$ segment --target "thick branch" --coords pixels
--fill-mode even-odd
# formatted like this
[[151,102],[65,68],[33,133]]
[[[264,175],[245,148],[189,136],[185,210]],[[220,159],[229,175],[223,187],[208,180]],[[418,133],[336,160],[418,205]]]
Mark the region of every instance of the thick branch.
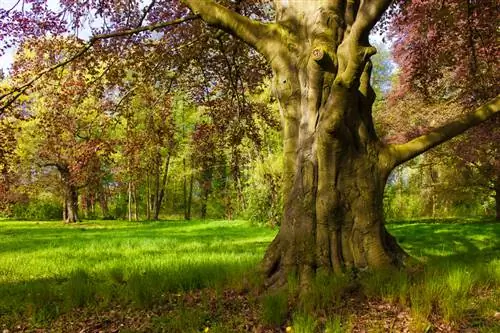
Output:
[[130,35],[146,31],[152,31],[156,30],[170,26],[175,25],[189,21],[199,18],[199,15],[190,15],[188,16],[167,22],[163,22],[145,26],[143,26],[131,29],[123,30],[105,34],[94,35],[88,42],[92,44],[99,40],[103,39],[107,39],[115,37],[121,37]]
[[362,1],[354,22],[352,26],[351,32],[353,39],[358,42],[368,41],[368,35],[370,31],[374,26],[380,19],[389,6],[393,0],[365,0]]
[[269,59],[270,52],[274,47],[271,42],[279,40],[276,36],[276,24],[265,24],[239,14],[225,7],[218,4],[211,0],[183,0],[187,5],[195,14],[199,14],[204,21],[208,24],[219,28],[239,38],[257,50]]
[[397,144],[388,146],[389,151],[394,161],[395,166],[405,162],[444,142],[445,142],[462,133],[468,129],[479,124],[484,121],[495,115],[497,115],[500,110],[500,95],[494,99],[472,112],[434,130],[429,133],[416,138],[404,144]]
[[348,0],[345,13],[348,33],[346,38],[339,47],[338,52],[340,75],[337,77],[336,82],[350,88],[355,83],[369,58],[376,53],[376,49],[370,46],[368,37],[370,31],[373,27],[380,19],[389,6],[392,0],[365,0],[360,3],[352,0]]

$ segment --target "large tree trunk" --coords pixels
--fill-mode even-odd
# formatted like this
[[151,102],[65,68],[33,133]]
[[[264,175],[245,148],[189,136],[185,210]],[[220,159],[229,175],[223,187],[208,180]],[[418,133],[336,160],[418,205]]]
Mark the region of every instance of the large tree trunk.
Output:
[[338,272],[349,270],[361,270],[402,265],[406,255],[385,229],[382,203],[385,184],[388,176],[395,164],[375,133],[371,113],[375,95],[370,85],[371,65],[369,58],[375,51],[368,43],[368,34],[355,29],[356,8],[350,8],[354,3],[348,2],[345,6],[333,1],[330,7],[322,5],[319,0],[315,9],[312,2],[306,5],[299,1],[290,1],[287,8],[278,6],[278,20],[300,22],[295,28],[301,31],[288,42],[298,44],[287,56],[273,60],[274,88],[281,106],[284,124],[285,180],[285,211],[280,231],[266,253],[263,264],[269,285],[282,285],[290,273],[296,272],[299,276],[301,283],[307,285],[317,271]]
[[[306,110],[318,116],[302,117],[299,126],[284,126],[298,131],[289,135],[297,138],[296,159],[288,159],[285,170],[294,169],[294,178],[285,201],[284,219],[280,231],[265,255],[264,266],[270,284],[282,285],[290,273],[297,272],[302,283],[307,284],[316,271],[337,272],[394,266],[401,266],[406,255],[384,228],[383,193],[386,181],[392,167],[385,148],[377,139],[370,116],[372,98],[356,88],[331,86],[335,98],[330,105],[316,111],[307,99],[289,105],[288,109]],[[311,94],[314,89],[310,83],[300,87],[302,96]],[[310,76],[307,69],[303,68],[298,71]]]
[[233,34],[251,45],[269,61],[274,74],[273,89],[282,113],[285,162],[284,169],[284,217],[280,231],[266,252],[263,265],[269,286],[282,285],[290,273],[297,273],[301,284],[307,285],[317,271],[333,272],[373,269],[390,266],[402,266],[406,254],[385,229],[382,204],[384,187],[390,171],[398,165],[451,138],[498,112],[500,102],[498,98],[474,112],[404,144],[398,145],[384,145],[375,134],[371,113],[375,95],[370,85],[371,71],[370,57],[377,51],[369,44],[368,34],[389,6],[392,0],[299,0],[275,1],[276,23],[264,24],[240,15],[210,0],[185,0],[189,7],[209,24]]

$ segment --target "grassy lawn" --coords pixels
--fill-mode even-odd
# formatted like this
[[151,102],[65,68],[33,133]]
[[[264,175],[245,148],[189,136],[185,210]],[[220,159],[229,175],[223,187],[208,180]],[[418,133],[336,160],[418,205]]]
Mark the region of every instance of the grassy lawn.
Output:
[[148,307],[159,301],[158,297],[167,293],[219,286],[257,266],[267,245],[275,233],[267,228],[252,226],[248,223],[240,221],[182,222],[161,222],[139,223],[100,221],[87,222],[76,225],[65,225],[59,222],[13,222],[1,221],[0,229],[0,323],[11,323],[29,319],[35,323],[45,324],[61,313],[76,307],[89,306],[105,307],[112,302],[137,307]]
[[348,277],[319,277],[309,296],[301,300],[296,297],[296,284],[290,280],[288,290],[262,296],[254,288],[258,283],[257,275],[252,273],[276,232],[267,228],[254,226],[244,221],[141,222],[133,223],[118,221],[89,221],[75,225],[65,225],[59,222],[34,222],[0,221],[0,330],[23,331],[52,327],[51,332],[119,332],[198,332],[208,328],[212,332],[279,332],[292,325],[295,332],[339,332],[365,329],[383,332],[397,332],[407,328],[416,332],[470,329],[474,332],[491,332],[499,329],[499,319],[494,316],[500,309],[500,225],[483,221],[426,221],[422,223],[390,223],[389,229],[407,251],[424,263],[411,266],[409,270],[371,274],[360,273],[354,284]]

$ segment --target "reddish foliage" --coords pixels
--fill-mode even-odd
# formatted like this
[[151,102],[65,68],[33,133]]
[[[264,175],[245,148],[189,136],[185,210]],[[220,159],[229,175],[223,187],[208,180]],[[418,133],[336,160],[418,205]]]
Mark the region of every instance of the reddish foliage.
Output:
[[401,69],[399,86],[392,98],[398,98],[409,91],[418,92],[428,100],[457,97],[468,106],[477,106],[494,97],[500,92],[499,84],[500,46],[497,41],[497,26],[499,9],[498,0],[455,0],[451,1],[431,0],[420,0],[404,1],[400,0],[395,3],[400,12],[393,16],[389,24],[389,33],[394,41],[393,55]]
[[[389,31],[394,43],[393,53],[396,61],[400,67],[399,84],[391,95],[392,109],[384,119],[393,132],[392,141],[406,141],[431,128],[443,124],[453,118],[481,105],[499,94],[500,68],[500,46],[497,41],[499,4],[496,0],[454,0],[450,1],[432,0],[418,0],[406,1],[398,0],[395,4],[393,15],[388,24]],[[500,117],[496,116],[484,123],[468,131],[466,135],[449,146],[451,155],[458,157],[459,165],[471,166],[484,175],[487,183],[500,178]],[[421,110],[407,114],[408,108]]]

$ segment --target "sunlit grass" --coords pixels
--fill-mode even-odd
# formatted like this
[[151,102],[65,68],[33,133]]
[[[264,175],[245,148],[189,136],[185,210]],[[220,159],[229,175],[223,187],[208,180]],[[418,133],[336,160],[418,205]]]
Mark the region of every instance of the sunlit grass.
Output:
[[132,306],[147,307],[157,302],[164,293],[221,285],[255,267],[275,232],[266,228],[254,226],[244,221],[228,221],[162,222],[140,223],[97,221],[73,225],[65,225],[55,222],[11,222],[1,221],[0,229],[0,313],[13,317],[27,315],[38,321],[46,321],[69,309],[88,305],[101,306],[117,301]]
[[[28,320],[35,325],[47,325],[58,316],[75,308],[105,309],[119,304],[121,308],[151,309],[174,295],[207,287],[215,290],[242,282],[243,278],[258,279],[257,275],[246,274],[257,266],[276,231],[241,221],[144,222],[94,221],[71,225],[54,222],[28,222],[0,221],[0,324],[8,325]],[[318,275],[308,292],[302,293],[295,277],[290,275],[288,288],[259,298],[261,322],[272,327],[293,327],[293,332],[334,332],[349,331],[355,321],[345,303],[346,297],[383,301],[408,309],[411,316],[411,328],[417,331],[429,330],[436,316],[456,327],[471,325],[480,332],[489,332],[497,327],[493,315],[497,311],[500,298],[500,224],[477,221],[445,223],[430,220],[417,223],[390,223],[388,228],[406,250],[421,263],[406,270],[370,272],[357,272],[355,282],[350,274],[339,276]],[[199,331],[209,318],[212,332],[228,330],[224,322],[214,322],[209,303],[193,309],[180,305],[169,313],[151,320],[152,325],[160,331],[175,332]],[[377,332],[380,323],[375,323],[370,329]],[[299,299],[299,294],[308,296]]]

